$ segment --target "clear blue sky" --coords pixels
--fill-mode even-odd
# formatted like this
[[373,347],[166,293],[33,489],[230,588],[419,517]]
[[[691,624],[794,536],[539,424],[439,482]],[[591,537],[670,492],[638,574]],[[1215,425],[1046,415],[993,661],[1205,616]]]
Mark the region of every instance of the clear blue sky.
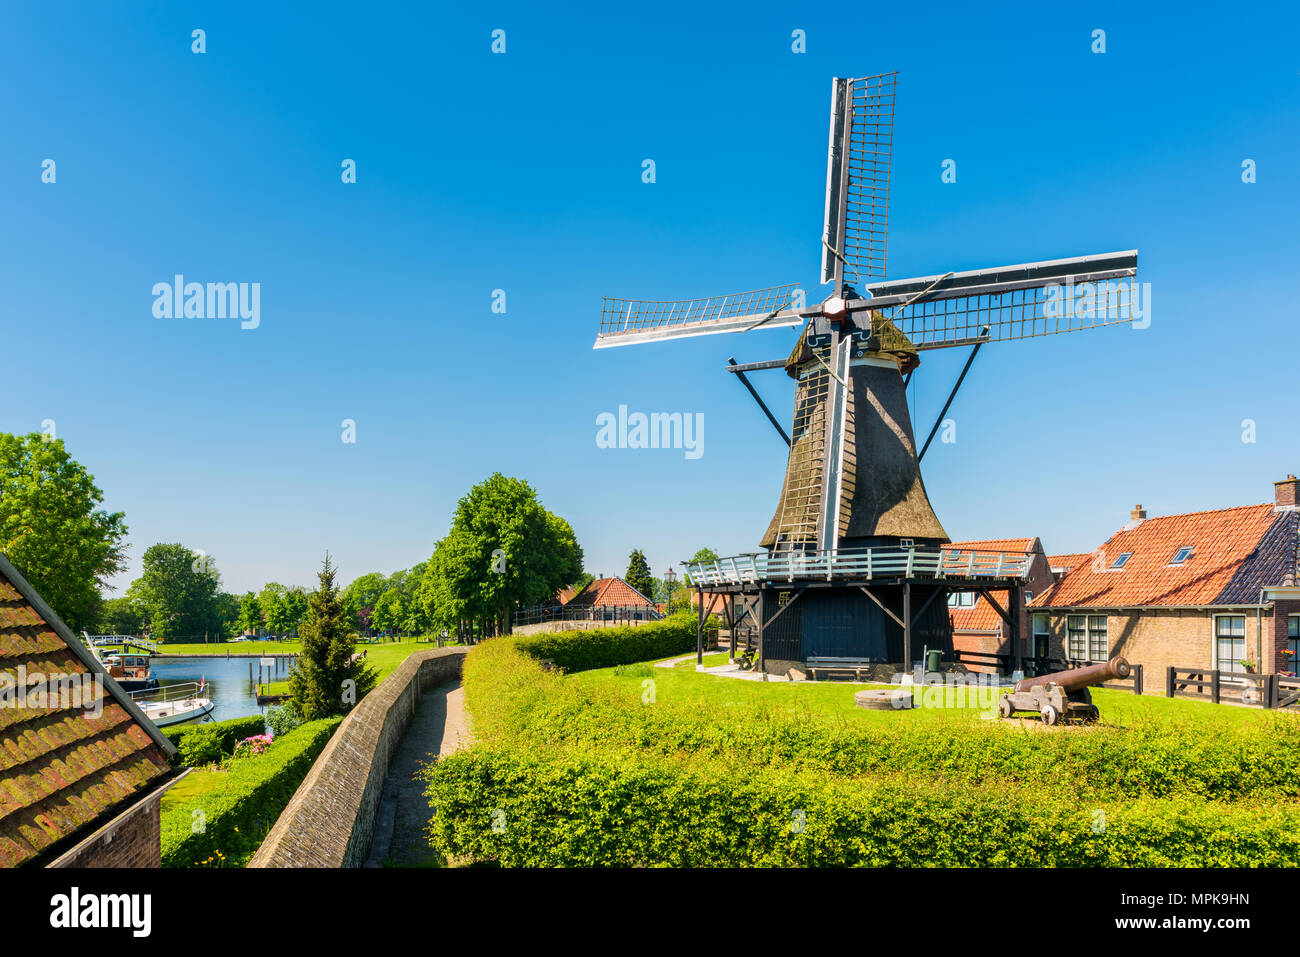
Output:
[[[309,581],[327,547],[348,578],[426,559],[464,490],[496,470],[526,478],[576,530],[592,573],[623,573],[630,548],[643,548],[656,575],[705,543],[725,554],[754,549],[779,494],[785,448],[723,363],[783,357],[794,333],[768,331],[593,353],[602,295],[673,298],[725,293],[791,281],[817,287],[830,77],[900,70],[888,271],[898,277],[1137,247],[1153,296],[1153,325],[995,345],[983,351],[953,409],[959,441],[930,450],[924,474],[936,510],[954,539],[1039,534],[1050,551],[1090,550],[1111,534],[1139,500],[1155,514],[1268,501],[1272,481],[1297,470],[1295,284],[1300,183],[1300,16],[1280,5],[1223,5],[1198,14],[1185,4],[746,4],[730,9],[660,2],[580,8],[487,3],[470,12],[429,5],[95,4],[8,5],[0,35],[0,253],[3,391],[0,431],[30,432],[48,418],[130,525],[132,571],[148,544],[176,540],[214,555],[229,590]],[[151,286],[178,273],[192,280],[261,282],[261,328],[244,331],[234,321],[155,320]],[[704,413],[705,452],[597,449],[595,417],[622,404],[633,410]],[[912,382],[917,432],[929,429],[965,356],[930,354]],[[789,417],[792,388],[779,372],[755,377],[779,416]],[[358,183],[340,183],[342,159],[357,161]],[[492,29],[506,30],[507,54],[490,53]],[[192,29],[206,29],[207,53],[190,53]],[[791,53],[791,30],[806,30],[807,54]],[[958,183],[940,183],[945,158],[957,160]],[[1258,183],[1240,182],[1244,158],[1257,161]],[[657,161],[657,183],[641,183],[642,159]],[[340,442],[342,419],[356,420],[357,443]],[[507,315],[490,311],[495,288],[507,290]],[[1090,53],[1093,29],[1106,30],[1107,53]],[[57,161],[57,183],[41,184],[43,159]],[[1244,418],[1256,420],[1257,442],[1241,442]]]

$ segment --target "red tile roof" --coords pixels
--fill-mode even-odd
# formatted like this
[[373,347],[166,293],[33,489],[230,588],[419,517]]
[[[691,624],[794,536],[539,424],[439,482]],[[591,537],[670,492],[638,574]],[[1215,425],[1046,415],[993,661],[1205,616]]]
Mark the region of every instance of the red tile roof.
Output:
[[[138,716],[117,684],[108,679],[101,688],[89,682],[90,676],[103,671],[57,616],[49,612],[21,576],[0,555],[0,679],[18,706],[0,707],[0,866],[12,867],[32,860],[57,842],[69,838],[114,807],[168,773],[169,748],[156,728]],[[37,697],[35,689],[58,677],[78,682],[85,695],[80,706],[57,693]]]
[[1025,553],[1031,550],[1037,538],[1001,539],[959,542],[950,543],[947,547],[966,550],[981,551]]
[[[1151,518],[1120,530],[1095,553],[1030,603],[1032,607],[1119,607],[1257,604],[1261,587],[1284,584],[1288,577],[1294,580],[1297,549],[1297,512],[1279,511],[1269,504]],[[1191,556],[1177,567],[1169,564],[1177,551],[1186,545],[1193,549]],[[1122,568],[1111,570],[1117,556],[1132,553]]]
[[595,579],[566,603],[566,607],[633,607],[644,606],[653,607],[654,603],[620,578],[619,577]]
[[1049,566],[1053,569],[1061,568],[1069,571],[1075,568],[1092,557],[1092,553],[1072,553],[1052,556],[1048,556],[1048,560]]

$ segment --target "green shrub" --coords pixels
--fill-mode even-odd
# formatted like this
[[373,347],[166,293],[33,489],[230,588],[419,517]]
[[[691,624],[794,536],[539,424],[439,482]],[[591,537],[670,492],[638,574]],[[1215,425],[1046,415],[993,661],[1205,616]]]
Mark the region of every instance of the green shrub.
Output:
[[183,737],[178,747],[178,753],[181,765],[185,767],[200,767],[220,761],[224,755],[221,745],[221,736],[218,730],[209,726],[200,726],[191,733]]
[[889,774],[937,776],[974,787],[1015,781],[1088,798],[1193,795],[1212,800],[1259,798],[1293,799],[1300,796],[1300,722],[1288,714],[1222,733],[1197,722],[1137,721],[1125,727],[1101,726],[1079,733],[1045,734],[1035,729],[958,718],[921,722],[904,719],[886,726],[817,713],[801,713],[767,702],[733,705],[724,710],[713,704],[659,694],[654,706],[643,706],[639,682],[577,681],[547,671],[503,641],[476,646],[464,664],[466,703],[474,717],[476,738],[486,743],[537,748],[631,748],[650,755],[687,754],[742,766],[792,767],[844,775]]
[[268,710],[266,722],[270,729],[273,736],[277,738],[289,733],[305,722],[301,713],[293,699],[288,699],[281,705],[271,706]]
[[200,724],[184,725],[163,729],[164,734],[179,750],[184,739],[193,733],[215,729],[219,735],[221,755],[230,754],[237,742],[247,737],[263,733],[265,729],[265,721],[261,715],[255,715],[218,722],[207,722]]
[[161,816],[162,864],[168,867],[221,866],[241,866],[252,856],[343,718],[334,717],[306,723],[279,740],[267,753],[238,761],[226,772],[222,787],[164,811]]
[[[536,634],[512,638],[514,646],[534,658],[553,663],[564,671],[572,672],[647,661],[687,652],[695,648],[697,635],[697,616],[693,611],[674,615],[659,621],[637,626],[624,626],[587,630],[577,630]],[[715,621],[705,627],[716,627]]]
[[449,857],[527,867],[566,866],[1020,866],[1229,867],[1294,865],[1300,861],[1300,808],[1265,804],[1225,805],[1184,798],[1084,804],[1046,789],[972,788],[947,782],[903,777],[848,778],[783,768],[740,769],[696,762],[597,751],[540,757],[533,751],[478,748],[448,756],[426,771],[434,817],[429,828],[433,849]]

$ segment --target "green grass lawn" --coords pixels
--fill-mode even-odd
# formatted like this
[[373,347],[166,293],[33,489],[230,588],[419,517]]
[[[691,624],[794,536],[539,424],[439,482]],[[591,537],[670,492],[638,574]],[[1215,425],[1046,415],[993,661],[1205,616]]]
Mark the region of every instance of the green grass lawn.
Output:
[[[990,693],[982,700],[973,693],[941,702],[932,691],[929,697],[930,707],[923,697],[907,715],[857,708],[853,694],[865,688],[889,686],[843,682],[794,682],[775,677],[764,683],[696,672],[693,658],[670,668],[623,666],[619,675],[612,668],[573,674],[568,680],[626,692],[631,700],[639,700],[646,676],[654,679],[656,699],[662,701],[678,698],[721,707],[741,707],[761,703],[793,714],[837,717],[856,722],[933,721],[983,722],[988,711],[978,706],[987,701],[996,708],[997,695]],[[1267,720],[1274,712],[1178,698],[1172,699],[1108,689],[1093,689],[1092,693],[1103,723],[1128,725],[1139,721],[1215,723],[1230,727]],[[706,667],[712,658],[725,665],[727,654],[705,656]],[[914,689],[914,698],[926,695],[924,689]]]
[[221,770],[194,769],[182,779],[164,793],[161,799],[161,810],[166,810],[220,789],[225,781],[228,772]]

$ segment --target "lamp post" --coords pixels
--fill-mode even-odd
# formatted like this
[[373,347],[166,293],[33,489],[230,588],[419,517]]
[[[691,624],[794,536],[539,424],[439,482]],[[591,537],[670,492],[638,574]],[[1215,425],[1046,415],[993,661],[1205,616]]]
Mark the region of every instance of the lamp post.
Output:
[[664,579],[666,586],[667,594],[665,604],[665,614],[671,614],[671,602],[677,575],[677,574],[671,565],[664,574]]

